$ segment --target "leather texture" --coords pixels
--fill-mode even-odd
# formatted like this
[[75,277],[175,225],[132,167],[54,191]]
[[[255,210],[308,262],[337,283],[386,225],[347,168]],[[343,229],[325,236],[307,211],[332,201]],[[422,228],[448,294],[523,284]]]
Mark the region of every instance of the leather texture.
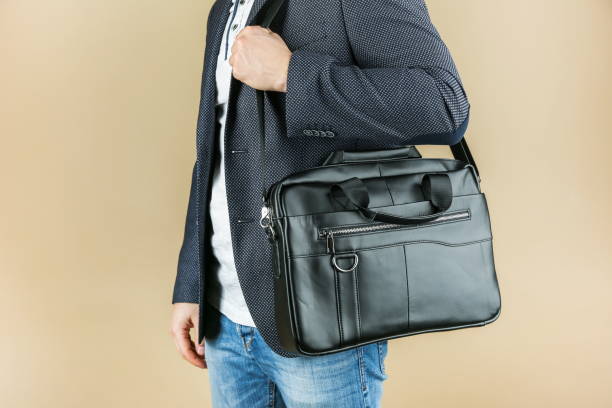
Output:
[[[378,161],[371,151],[367,160],[325,165],[291,175],[270,187],[268,200],[274,232],[270,240],[273,248],[276,291],[275,306],[281,344],[286,351],[308,355],[328,354],[376,341],[423,333],[485,325],[497,319],[501,309],[501,300],[493,258],[492,235],[485,195],[480,191],[479,180],[473,167],[460,160],[420,158],[385,158],[394,155],[382,150]],[[334,197],[334,186],[358,179],[357,190],[364,188],[369,200],[341,202]],[[404,221],[398,224],[377,221],[363,212],[360,206],[365,206],[376,214],[383,213]],[[431,183],[432,188],[440,180],[441,194],[446,201],[441,209],[435,195],[422,186]]]
[[[255,90],[232,78],[224,140],[226,156],[225,169],[233,248],[240,284],[253,319],[268,345],[278,354],[288,357],[297,356],[281,347],[272,298],[276,297],[273,273],[273,250],[259,224],[263,179],[269,185],[292,174],[321,164],[334,151],[354,152],[389,149],[422,144],[453,144],[462,139],[470,105],[449,51],[430,20],[424,1],[399,2],[392,0],[312,0],[306,1],[286,0],[271,28],[283,38],[292,52],[288,75],[287,93],[268,92],[264,100],[268,157],[268,167],[264,173],[259,168],[259,146]],[[211,176],[217,147],[215,131],[215,70],[222,34],[231,5],[230,0],[216,0],[212,7],[208,19],[196,142],[196,154],[184,232],[172,302],[200,303],[199,332],[201,342],[206,318],[204,290],[213,255],[209,246],[210,223],[208,209]],[[247,24],[255,24],[269,0],[255,0]]]

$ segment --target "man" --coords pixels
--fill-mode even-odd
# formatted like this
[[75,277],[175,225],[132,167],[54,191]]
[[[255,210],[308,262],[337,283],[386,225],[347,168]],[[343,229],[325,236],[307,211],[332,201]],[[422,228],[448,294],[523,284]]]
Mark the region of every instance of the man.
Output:
[[[182,357],[197,367],[208,367],[214,406],[232,407],[286,406],[333,407],[378,406],[381,397],[387,342],[382,341],[342,352],[313,357],[297,356],[280,349],[274,318],[270,247],[258,221],[262,205],[260,193],[264,179],[269,184],[297,171],[316,166],[332,151],[384,149],[414,144],[455,144],[462,138],[467,122],[469,105],[452,57],[431,22],[423,0],[286,0],[270,30],[255,25],[268,0],[216,0],[209,14],[199,117],[197,128],[197,158],[194,168],[183,243],[173,297],[172,333]],[[265,90],[266,135],[269,169],[264,176],[258,167],[259,147],[255,89]],[[196,328],[196,341],[190,338],[190,328]]]

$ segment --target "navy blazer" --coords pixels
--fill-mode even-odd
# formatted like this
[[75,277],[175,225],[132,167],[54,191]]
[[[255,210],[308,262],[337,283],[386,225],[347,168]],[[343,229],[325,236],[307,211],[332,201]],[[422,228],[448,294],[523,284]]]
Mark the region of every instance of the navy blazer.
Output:
[[[469,105],[456,68],[447,48],[430,20],[425,3],[421,0],[287,0],[271,28],[283,38],[293,53],[289,64],[287,92],[267,92],[265,101],[266,145],[268,156],[267,182],[272,183],[294,172],[319,165],[330,152],[337,150],[363,150],[393,148],[413,144],[456,144],[466,131],[461,126],[468,117]],[[233,249],[239,279],[250,313],[267,344],[278,354],[288,357],[295,356],[279,348],[272,300],[274,295],[270,245],[258,222],[261,212],[262,175],[259,166],[258,130],[255,90],[232,77],[224,139],[226,156],[225,169]],[[183,244],[180,252],[173,302],[200,303],[199,342],[203,339],[205,315],[204,300],[207,271],[213,256],[209,243],[210,227],[208,205],[217,138],[215,113],[216,93],[215,69],[222,35],[231,6],[231,0],[216,0],[211,9],[207,25],[206,44],[197,130],[197,156],[194,167]],[[266,0],[255,0],[247,24],[254,24]]]

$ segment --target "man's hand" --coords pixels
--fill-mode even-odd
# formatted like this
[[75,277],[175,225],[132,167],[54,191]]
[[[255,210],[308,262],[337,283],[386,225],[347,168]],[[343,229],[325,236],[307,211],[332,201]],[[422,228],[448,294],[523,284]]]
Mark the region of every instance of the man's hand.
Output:
[[236,36],[232,48],[232,54],[229,60],[235,78],[256,89],[270,91],[286,92],[289,63],[292,53],[279,35],[266,28],[259,26],[247,26]]
[[196,328],[196,339],[198,338],[197,327],[199,304],[187,303],[175,303],[173,307],[170,332],[175,342],[177,349],[185,360],[197,367],[202,368],[208,368],[204,359],[204,345],[199,343],[197,346],[190,336],[190,328]]

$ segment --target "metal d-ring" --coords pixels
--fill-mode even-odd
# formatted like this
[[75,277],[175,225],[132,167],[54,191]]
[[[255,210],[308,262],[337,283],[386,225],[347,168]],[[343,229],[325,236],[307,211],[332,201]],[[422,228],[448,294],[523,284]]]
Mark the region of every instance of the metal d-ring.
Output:
[[[339,255],[341,256],[335,255],[332,256],[332,262],[334,267],[341,272],[352,272],[357,267],[359,259],[357,254],[355,253],[351,253],[353,254]],[[354,260],[352,267],[349,269],[344,269],[339,266],[336,261],[336,257],[343,258],[352,257]]]

